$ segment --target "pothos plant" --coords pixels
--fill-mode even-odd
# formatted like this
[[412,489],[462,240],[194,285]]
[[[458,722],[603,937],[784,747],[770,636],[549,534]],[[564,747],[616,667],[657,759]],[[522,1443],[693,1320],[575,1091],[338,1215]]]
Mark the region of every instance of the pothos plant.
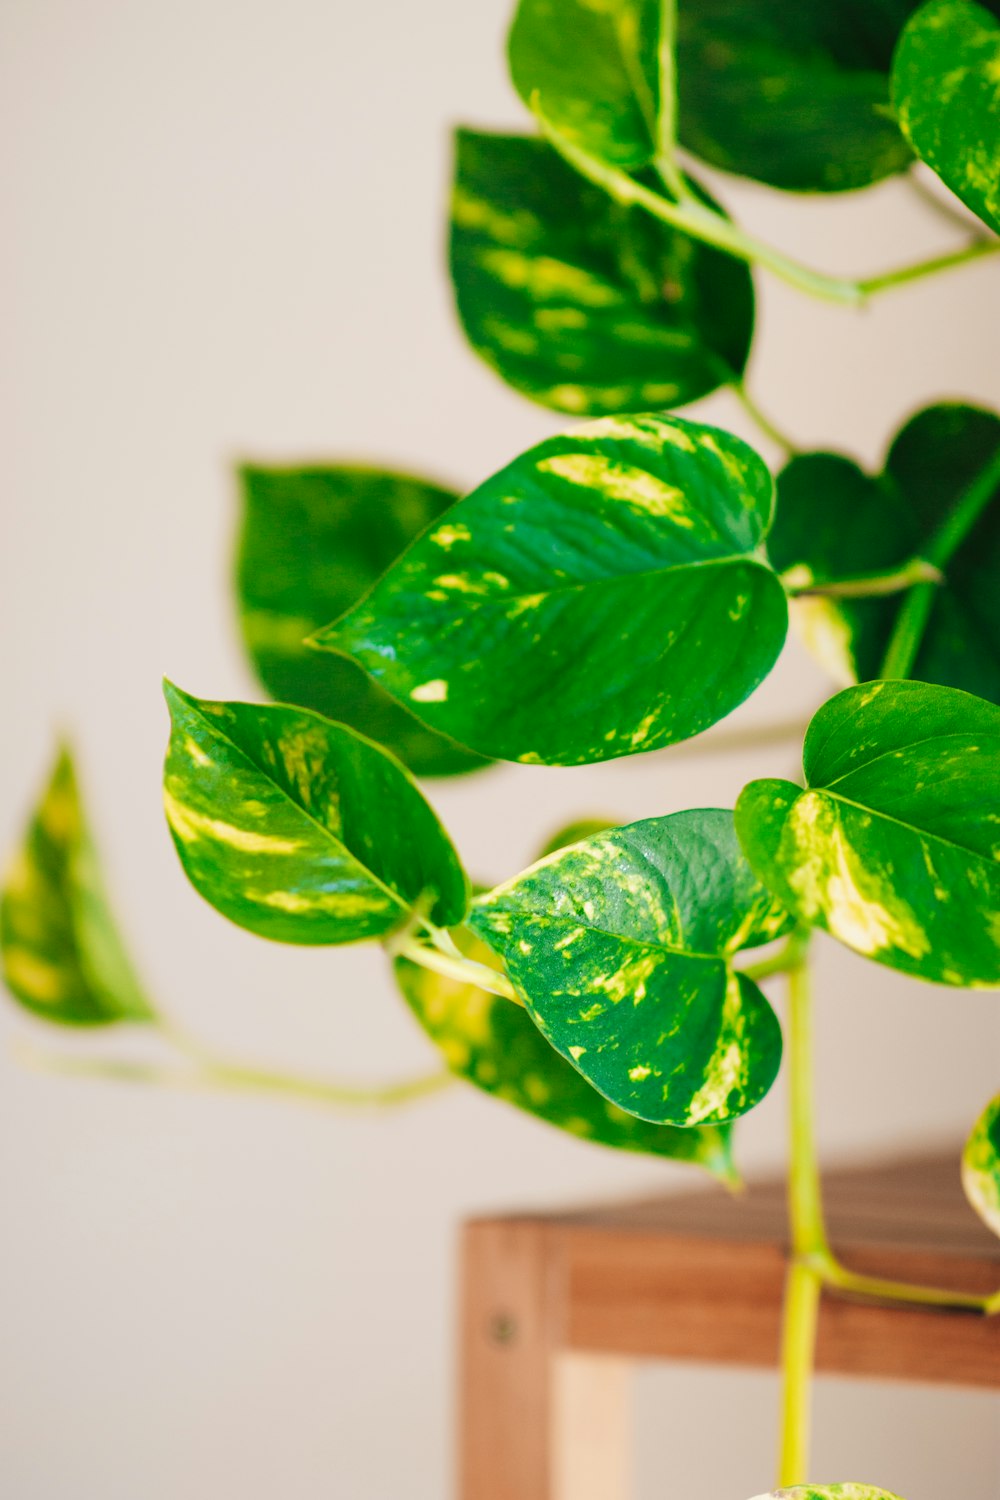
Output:
[[[791,1108],[790,1235],[779,1483],[809,1495],[865,1500],[883,1493],[865,1485],[808,1486],[807,1397],[818,1304],[823,1291],[995,1313],[1000,1301],[858,1276],[838,1262],[825,1231],[812,1114],[809,945],[820,929],[866,959],[950,988],[1000,987],[1000,416],[964,404],[934,404],[904,423],[877,474],[839,453],[794,453],[745,389],[754,318],[754,267],[847,307],[1000,247],[1000,0],[889,0],[789,7],[776,1],[521,0],[509,39],[512,80],[535,119],[535,134],[457,133],[449,261],[459,317],[473,347],[510,384],[544,406],[587,421],[534,446],[462,498],[423,479],[361,468],[244,469],[238,588],[244,639],[272,705],[204,701],[168,683],[167,819],[183,866],[196,890],[233,922],[262,937],[295,944],[382,943],[408,1006],[443,1054],[447,1070],[581,1138],[696,1163],[731,1180],[731,1125],[766,1095],[782,1062],[782,1031],[760,985],[785,975]],[[819,657],[846,685],[819,708],[805,734],[802,781],[752,780],[733,809],[698,809],[613,828],[584,822],[557,835],[530,868],[491,889],[476,889],[414,777],[475,772],[494,759],[567,767],[660,749],[704,732],[753,694],[781,653],[790,613]],[[136,979],[105,900],[69,754],[63,751],[3,892],[3,967],[11,994],[41,1018],[75,1025],[163,1024]],[[784,191],[843,193],[923,163],[979,218],[953,253],[851,281],[801,265],[736,224],[691,173],[693,157]],[[234,1067],[169,1032],[191,1080],[294,1091],[337,1102],[391,1102],[437,1087],[441,1074],[368,1092]],[[985,1221],[1000,1233],[1000,1096],[975,1123],[961,1165],[967,1194]],[[672,413],[726,386],[789,457],[775,479],[753,448],[729,433]],[[171,1072],[117,1060],[106,1070],[170,1078]]]

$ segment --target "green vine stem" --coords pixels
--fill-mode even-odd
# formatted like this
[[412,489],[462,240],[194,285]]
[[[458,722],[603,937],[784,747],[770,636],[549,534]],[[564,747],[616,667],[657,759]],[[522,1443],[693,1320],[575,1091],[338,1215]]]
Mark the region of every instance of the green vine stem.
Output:
[[40,1072],[86,1077],[98,1077],[184,1090],[219,1090],[262,1093],[290,1097],[305,1102],[344,1109],[385,1109],[407,1104],[437,1093],[457,1080],[447,1069],[371,1087],[311,1079],[226,1063],[219,1060],[207,1061],[200,1052],[191,1065],[162,1064],[116,1059],[58,1055],[40,1051],[20,1045],[15,1053],[21,1063]]
[[401,957],[443,976],[460,982],[474,985],[518,1004],[522,1003],[509,979],[496,969],[465,957],[451,944],[453,951],[443,951],[440,946],[431,947],[410,934],[400,938],[390,939],[383,945],[390,958]]
[[658,61],[659,65],[659,103],[656,126],[657,143],[656,168],[664,184],[679,202],[691,201],[693,196],[676,160],[677,95],[675,54],[677,22],[677,0],[660,0]]
[[805,1483],[808,1474],[811,1419],[811,1381],[821,1288],[820,1279],[808,1265],[793,1258],[787,1271],[783,1315],[781,1359],[782,1365],[782,1415],[778,1475],[778,1487],[785,1488]]
[[779,576],[789,597],[822,596],[836,598],[860,598],[885,596],[904,591],[922,583],[937,587],[945,580],[940,568],[923,557],[914,557],[893,570],[860,574],[823,582],[814,581],[809,569],[797,565]]
[[781,431],[760,407],[750,393],[743,379],[733,375],[731,371],[727,371],[726,380],[742,408],[764,437],[781,449],[786,459],[801,451],[786,434]]
[[[943,570],[989,503],[1000,482],[1000,447],[992,459],[961,495],[950,513],[924,549],[925,560]],[[908,677],[914,664],[934,600],[934,586],[920,583],[911,589],[898,614],[879,676],[892,679]]]
[[662,222],[750,264],[759,264],[786,282],[811,295],[848,306],[859,306],[874,294],[901,285],[1000,250],[1000,238],[984,240],[979,238],[951,253],[884,272],[862,280],[839,278],[811,269],[744,231],[740,227],[688,194],[680,203],[667,200],[620,169],[608,165],[563,137],[543,116],[537,96],[531,103],[544,135],[564,159],[580,174],[624,206],[638,206]]

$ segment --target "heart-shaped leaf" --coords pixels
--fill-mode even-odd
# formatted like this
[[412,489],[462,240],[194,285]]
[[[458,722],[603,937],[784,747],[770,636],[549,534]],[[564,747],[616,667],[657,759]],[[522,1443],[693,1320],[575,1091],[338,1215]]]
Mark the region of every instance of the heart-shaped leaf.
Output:
[[[404,959],[396,959],[395,970],[400,989],[420,1025],[441,1050],[451,1070],[480,1089],[579,1138],[618,1149],[645,1153],[696,1163],[726,1182],[738,1181],[732,1161],[729,1125],[684,1129],[651,1124],[617,1108],[597,1092],[578,1071],[553,1050],[523,1008],[471,984],[445,977]],[[477,961],[500,967],[490,948],[465,931],[453,934],[462,951]]]
[[680,0],[678,20],[679,131],[684,146],[714,166],[782,188],[803,192],[856,190],[905,168],[912,156],[888,109],[888,77],[895,41],[917,0],[839,0],[834,4],[811,0]]
[[835,695],[816,713],[807,731],[804,752],[806,790],[778,779],[751,782],[737,804],[736,824],[743,847],[758,876],[803,920],[820,927],[860,954],[921,978],[964,987],[1000,986],[1000,812],[996,798],[1000,770],[1000,707],[959,691],[914,681],[862,684]]
[[899,1497],[880,1488],[864,1484],[847,1482],[828,1485],[814,1485],[810,1484],[787,1487],[756,1497],[756,1500],[899,1500]]
[[200,701],[166,684],[172,729],[165,770],[164,795],[169,825],[184,869],[198,892],[233,922],[262,936],[295,944],[336,944],[380,937],[402,924],[416,909],[441,926],[460,922],[468,902],[467,881],[451,843],[411,777],[392,756],[351,729],[301,709]]
[[311,709],[361,731],[395,753],[415,774],[448,775],[476,768],[481,760],[430,730],[374,684],[354,662],[309,650],[303,642],[313,631],[357,602],[414,538],[458,498],[454,493],[423,480],[387,471],[344,465],[286,468],[242,467],[239,474],[244,508],[237,564],[237,590],[243,639],[262,684],[275,700]]
[[[775,569],[794,574],[798,583],[823,583],[852,574],[892,570],[919,553],[1000,452],[1000,419],[993,413],[958,403],[938,404],[914,415],[893,440],[882,474],[870,477],[848,458],[823,452],[794,457],[778,477],[776,513],[766,546]],[[995,607],[996,581],[1000,573],[1000,481],[993,499],[946,566],[946,582],[938,589],[912,675],[918,679],[958,688],[1000,702],[1000,620]],[[794,601],[791,616],[816,656],[843,682],[877,677],[903,597],[899,594],[883,598],[835,599],[812,596]]]
[[607,419],[532,448],[454,507],[399,560],[358,607],[317,635],[316,644],[352,654],[381,684],[434,727],[485,755],[534,763],[578,764],[656,748],[699,733],[744,701],[769,671],[783,644],[787,619],[784,590],[755,553],[770,521],[773,482],[754,450],[726,433],[671,417]]
[[986,1108],[977,1121],[964,1148],[961,1168],[963,1185],[969,1201],[986,1224],[995,1233],[1000,1235],[1000,1094]]
[[652,819],[602,834],[554,854],[474,902],[469,924],[500,956],[544,1037],[609,1100],[642,1119],[681,1126],[723,1122],[745,1113],[764,1096],[776,1075],[782,1050],[778,1021],[757,986],[731,968],[736,951],[772,940],[789,926],[787,915],[753,875],[737,844],[731,812],[705,810]]
[[151,1020],[152,1013],[127,955],[107,901],[96,854],[87,825],[70,752],[63,747],[19,849],[6,872],[0,897],[0,956],[4,980],[12,995],[26,1008],[47,1020],[74,1025],[92,1025]]
[[529,109],[537,102],[546,119],[568,140],[615,166],[630,170],[649,164],[655,153],[658,94],[658,0],[532,0],[520,0],[509,38],[509,56],[512,81]]
[[474,349],[514,388],[546,406],[575,415],[600,415],[680,406],[699,398],[742,373],[751,346],[754,312],[753,286],[747,266],[663,225],[639,209],[622,206],[577,175],[546,142],[526,137],[462,131],[458,133],[450,250],[451,273],[461,322]]
[[905,26],[893,60],[892,81],[893,102],[901,128],[915,151],[965,204],[994,230],[1000,232],[1000,30],[994,5],[988,9],[969,0],[928,0]]

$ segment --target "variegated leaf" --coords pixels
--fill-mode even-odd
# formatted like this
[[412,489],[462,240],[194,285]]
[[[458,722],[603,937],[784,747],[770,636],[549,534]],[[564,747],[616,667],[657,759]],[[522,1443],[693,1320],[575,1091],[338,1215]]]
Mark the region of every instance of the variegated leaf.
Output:
[[414,538],[458,498],[454,493],[419,478],[364,467],[340,465],[286,468],[242,467],[239,474],[244,508],[237,564],[237,590],[244,643],[263,685],[275,700],[314,710],[358,730],[388,748],[418,775],[448,775],[477,768],[481,760],[430,730],[383,691],[352,661],[307,649],[304,638],[357,602]]
[[639,209],[622,206],[577,175],[545,141],[462,130],[458,134],[450,248],[451,274],[461,323],[474,349],[515,389],[546,406],[575,415],[609,415],[685,405],[738,376],[745,366],[753,332],[754,296],[747,266],[663,225]]
[[296,708],[200,701],[166,684],[172,729],[165,771],[164,794],[168,821],[183,867],[198,892],[233,922],[262,936],[290,943],[335,944],[380,937],[402,924],[418,908],[441,926],[460,922],[467,906],[468,886],[457,855],[435,815],[404,768],[384,750],[349,728]]
[[746,1112],[764,1096],[777,1073],[782,1036],[773,1012],[756,985],[732,969],[734,953],[769,941],[789,927],[787,914],[756,879],[739,849],[729,811],[703,810],[648,820],[602,834],[552,855],[474,902],[468,923],[499,954],[544,1037],[610,1100],[641,1119],[682,1126],[722,1123]]
[[[918,554],[1000,450],[1000,416],[960,403],[942,403],[923,410],[908,421],[893,440],[882,473],[871,477],[845,456],[814,452],[793,458],[778,477],[776,513],[766,546],[773,565],[800,585],[820,584],[852,574],[892,570]],[[935,589],[935,598],[912,674],[919,680],[955,687],[1000,702],[1000,618],[994,606],[1000,563],[1000,483],[993,499],[947,565],[945,582]],[[904,594],[879,598],[841,599],[809,596],[793,601],[792,618],[812,651],[840,682],[877,678]]]
[[678,77],[680,137],[686,148],[718,168],[777,187],[802,192],[835,192],[860,188],[906,168],[913,159],[888,107],[888,77],[895,39],[919,0],[797,0],[679,0]]
[[986,1108],[977,1121],[964,1148],[961,1166],[962,1180],[966,1195],[978,1214],[993,1232],[1000,1236],[1000,1094]]
[[[451,1070],[485,1092],[579,1138],[613,1148],[693,1162],[730,1184],[738,1179],[732,1161],[729,1125],[682,1129],[651,1124],[621,1110],[598,1093],[579,1072],[554,1051],[524,1009],[473,984],[445,977],[404,959],[396,959],[395,970],[400,989],[420,1025],[441,1050]],[[465,931],[453,934],[462,951],[477,961],[501,967],[490,949]]]
[[1000,232],[1000,31],[995,0],[988,9],[969,0],[928,0],[906,24],[893,60],[892,85],[893,102],[901,128],[915,151],[959,198],[993,230]]
[[529,109],[537,102],[542,113],[563,136],[585,150],[629,171],[650,163],[655,153],[658,94],[658,0],[520,0],[509,38],[509,56],[512,81]]
[[398,561],[360,605],[315,637],[316,644],[349,653],[382,685],[435,728],[485,755],[533,763],[578,764],[657,748],[699,733],[741,703],[767,674],[781,649],[788,621],[784,590],[757,553],[770,521],[773,482],[756,452],[731,435],[676,418],[647,416],[604,420],[534,447],[455,506]]
[[25,1007],[46,1020],[75,1025],[93,1025],[150,1020],[153,1015],[124,948],[105,893],[95,849],[88,828],[70,752],[63,747],[24,838],[7,871],[0,897],[0,961],[8,990]]
[[921,978],[965,987],[994,987],[1000,978],[1000,707],[957,690],[912,681],[889,681],[851,687],[828,701],[811,720],[804,745],[805,790],[787,781],[758,780],[745,787],[736,809],[736,825],[743,847],[757,874],[791,910],[863,955]]
[[899,1500],[899,1497],[880,1488],[864,1484],[847,1482],[827,1485],[818,1485],[808,1484],[782,1488],[765,1495],[757,1496],[755,1500]]

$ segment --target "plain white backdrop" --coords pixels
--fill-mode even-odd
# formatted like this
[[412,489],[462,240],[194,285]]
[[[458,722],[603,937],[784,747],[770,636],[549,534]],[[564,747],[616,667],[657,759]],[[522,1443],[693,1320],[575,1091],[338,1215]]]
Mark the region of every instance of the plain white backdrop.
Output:
[[[0,164],[5,230],[0,246],[4,680],[0,844],[11,847],[47,766],[57,725],[72,732],[123,923],[154,999],[205,1039],[245,1060],[371,1079],[427,1068],[432,1054],[393,995],[379,952],[281,950],[226,925],[185,884],[162,821],[158,783],[166,730],[160,674],[203,696],[255,696],[237,641],[229,580],[236,515],[232,460],[379,459],[468,486],[563,423],[508,392],[462,343],[442,266],[451,124],[524,125],[501,60],[509,0],[350,5],[344,0],[6,0],[0,12]],[[16,1062],[19,1037],[46,1048],[64,1040],[3,1009],[0,1098],[0,1493],[15,1500],[169,1500],[182,1496],[445,1500],[451,1492],[454,1234],[463,1214],[508,1206],[553,1205],[690,1184],[685,1170],[582,1146],[461,1087],[400,1115],[352,1119],[265,1100],[198,1097],[39,1076]],[[1000,269],[986,262],[848,314],[762,279],[753,389],[800,443],[845,448],[874,463],[903,416],[934,397],[1000,398],[995,337]],[[819,1103],[824,1150],[848,1158],[959,1139],[1000,1081],[998,999],[913,985],[824,944],[820,962]],[[492,879],[514,873],[563,817],[604,812],[621,821],[694,805],[729,805],[749,776],[793,772],[792,745],[746,757],[679,752],[571,772],[507,767],[430,791],[473,871]],[[816,1477],[880,1482],[914,1500],[996,1500],[1000,1463],[992,1397],[820,1383]],[[646,1371],[638,1381],[638,1495],[737,1500],[770,1487],[776,1388],[770,1377],[697,1370]],[[829,270],[872,271],[953,244],[957,233],[900,182],[835,202],[796,200],[713,177],[714,190],[759,233]],[[807,716],[827,687],[794,645],[741,721]],[[740,1128],[743,1165],[778,1166],[784,1153],[781,1087]],[[698,412],[752,437],[731,401],[718,397]]]

